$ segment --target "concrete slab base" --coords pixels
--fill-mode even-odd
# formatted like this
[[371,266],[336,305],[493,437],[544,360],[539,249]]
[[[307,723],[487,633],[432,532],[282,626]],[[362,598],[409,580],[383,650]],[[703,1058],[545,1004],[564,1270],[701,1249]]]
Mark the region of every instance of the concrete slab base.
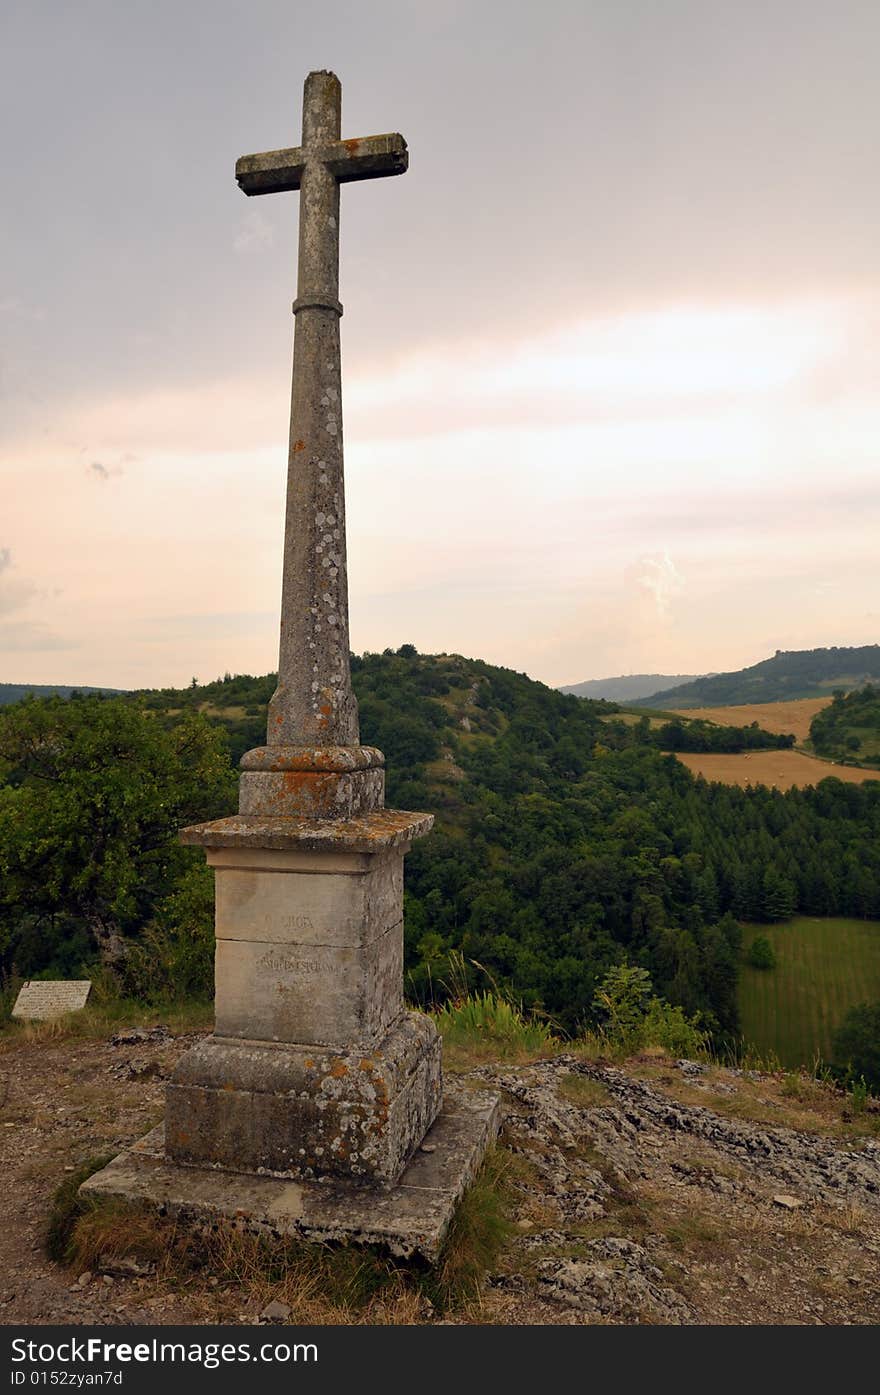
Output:
[[438,1258],[458,1201],[476,1173],[500,1126],[499,1097],[446,1084],[441,1112],[397,1183],[388,1188],[332,1182],[292,1181],[271,1176],[179,1165],[166,1160],[162,1124],[87,1180],[79,1191],[85,1198],[122,1200],[150,1205],[197,1228],[213,1227],[222,1220],[240,1229],[269,1236],[380,1246],[399,1258],[418,1255],[432,1262]]

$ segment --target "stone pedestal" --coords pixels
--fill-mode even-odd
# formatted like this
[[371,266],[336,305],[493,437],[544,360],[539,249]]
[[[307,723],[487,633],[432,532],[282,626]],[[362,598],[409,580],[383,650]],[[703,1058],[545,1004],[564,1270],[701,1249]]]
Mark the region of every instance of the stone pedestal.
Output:
[[461,1195],[476,1173],[501,1123],[497,1096],[468,1089],[441,1089],[441,1041],[430,1018],[404,1009],[402,990],[402,916],[403,858],[413,839],[430,830],[433,817],[380,809],[343,820],[244,815],[186,829],[182,841],[204,847],[216,878],[216,1030],[180,1060],[167,1088],[165,1123],[89,1178],[80,1190],[90,1199],[145,1204],[198,1230],[222,1223],[262,1235],[320,1242],[379,1245],[395,1255],[437,1260]]
[[241,816],[187,829],[183,841],[204,846],[216,877],[215,1033],[181,1060],[167,1088],[165,1147],[168,1160],[181,1164],[308,1179],[333,1178],[388,1186],[396,1182],[439,1111],[442,1093],[440,1039],[429,1017],[405,1011],[403,997],[403,858],[413,838],[429,830],[432,817],[381,809],[353,820],[320,821],[288,817]]

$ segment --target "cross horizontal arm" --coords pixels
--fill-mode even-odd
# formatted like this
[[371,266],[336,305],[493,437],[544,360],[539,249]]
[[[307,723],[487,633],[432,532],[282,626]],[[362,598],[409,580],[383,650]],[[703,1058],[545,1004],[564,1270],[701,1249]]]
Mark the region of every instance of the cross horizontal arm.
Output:
[[235,170],[236,180],[244,193],[249,196],[299,189],[307,160],[319,160],[332,172],[339,183],[403,174],[408,168],[408,154],[406,142],[400,134],[392,133],[351,140],[339,141],[324,146],[298,147],[244,156],[237,160]]

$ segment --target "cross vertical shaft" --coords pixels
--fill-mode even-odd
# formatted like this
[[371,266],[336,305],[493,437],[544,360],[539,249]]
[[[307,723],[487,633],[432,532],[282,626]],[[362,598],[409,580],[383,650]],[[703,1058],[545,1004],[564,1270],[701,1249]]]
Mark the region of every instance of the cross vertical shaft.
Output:
[[299,252],[284,554],[278,687],[269,707],[268,745],[317,746],[356,746],[359,740],[358,715],[350,677],[341,393],[340,306],[338,299],[339,183],[316,152],[341,138],[341,86],[333,74],[310,73],[304,88],[302,145],[306,158],[300,185]]
[[300,189],[299,252],[285,529],[278,685],[269,705],[267,744],[242,757],[241,814],[345,819],[381,808],[384,800],[383,756],[377,750],[359,745],[358,711],[350,676],[339,320],[343,310],[338,298],[340,183],[403,173],[408,164],[405,140],[396,134],[341,141],[341,86],[334,73],[310,72],[304,87],[301,146],[241,158],[236,164],[236,178],[246,195]]

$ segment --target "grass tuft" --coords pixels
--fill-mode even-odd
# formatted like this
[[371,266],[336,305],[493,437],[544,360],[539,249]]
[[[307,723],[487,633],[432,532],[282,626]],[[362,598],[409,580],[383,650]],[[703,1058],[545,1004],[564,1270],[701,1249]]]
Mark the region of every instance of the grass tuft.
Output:
[[496,1147],[489,1151],[476,1177],[464,1194],[456,1210],[435,1275],[426,1285],[432,1301],[442,1310],[478,1300],[484,1279],[513,1231],[511,1186],[509,1156]]
[[494,991],[482,991],[468,994],[445,1005],[433,1014],[435,1023],[444,1040],[444,1054],[450,1047],[455,1054],[469,1062],[492,1059],[512,1060],[530,1058],[561,1048],[562,1044],[549,1023],[533,1016],[526,1016],[520,1008]]
[[72,1263],[78,1256],[77,1232],[79,1224],[93,1204],[78,1195],[81,1184],[110,1161],[110,1155],[90,1158],[63,1181],[54,1194],[46,1229],[45,1244],[48,1257],[57,1262]]
[[81,1269],[101,1270],[109,1261],[131,1258],[154,1264],[159,1278],[183,1283],[207,1275],[216,1277],[218,1295],[231,1288],[244,1292],[244,1301],[262,1306],[273,1298],[289,1304],[293,1323],[410,1323],[422,1321],[433,1312],[459,1308],[478,1300],[486,1273],[512,1230],[506,1156],[493,1149],[458,1205],[439,1262],[432,1268],[419,1261],[397,1261],[374,1247],[324,1244],[257,1236],[230,1223],[199,1230],[145,1208],[106,1200],[84,1200],[77,1195],[79,1185],[106,1160],[95,1159],[67,1179],[56,1195],[50,1226],[49,1251],[54,1259]]
[[580,1108],[588,1109],[601,1107],[609,1103],[612,1099],[610,1092],[602,1082],[581,1074],[565,1073],[558,1078],[557,1091],[564,1099]]

